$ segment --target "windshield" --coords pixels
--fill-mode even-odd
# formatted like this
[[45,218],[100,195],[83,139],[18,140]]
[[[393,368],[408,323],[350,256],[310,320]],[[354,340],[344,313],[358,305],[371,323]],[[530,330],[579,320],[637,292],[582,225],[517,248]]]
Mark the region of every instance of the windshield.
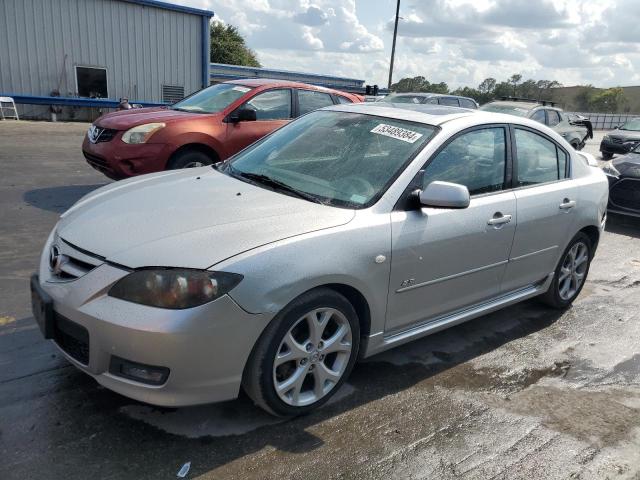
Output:
[[220,169],[226,174],[285,193],[320,203],[346,208],[365,208],[376,202],[411,159],[429,141],[435,130],[432,126],[370,115],[331,111],[317,111],[306,115],[280,129],[237,155]]
[[214,113],[219,112],[244,95],[252,89],[245,86],[232,84],[220,83],[204,89],[178,102],[170,107],[171,109],[197,113]]
[[402,103],[419,104],[423,102],[424,96],[416,95],[400,95],[390,94],[378,101],[380,102],[393,103]]
[[479,110],[497,113],[502,113],[514,115],[524,117],[526,117],[529,111],[528,109],[510,105],[506,104],[492,103],[482,105]]
[[632,119],[620,127],[620,131],[621,130],[640,131],[640,119]]

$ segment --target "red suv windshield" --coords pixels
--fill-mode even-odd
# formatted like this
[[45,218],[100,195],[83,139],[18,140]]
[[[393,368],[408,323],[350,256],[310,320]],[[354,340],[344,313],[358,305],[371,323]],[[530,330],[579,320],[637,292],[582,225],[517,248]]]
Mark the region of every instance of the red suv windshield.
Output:
[[196,113],[214,113],[219,112],[251,90],[251,88],[241,85],[222,83],[206,88],[178,102],[170,107],[171,109]]

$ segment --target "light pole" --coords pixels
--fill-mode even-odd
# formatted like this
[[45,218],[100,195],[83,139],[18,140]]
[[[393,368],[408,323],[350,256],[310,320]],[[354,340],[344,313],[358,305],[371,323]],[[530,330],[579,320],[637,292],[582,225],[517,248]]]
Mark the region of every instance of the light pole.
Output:
[[390,64],[388,84],[388,89],[390,89],[392,84],[392,79],[394,63],[394,59],[396,42],[397,33],[399,17],[400,1],[401,0],[397,0],[397,5],[395,19],[393,38],[391,55]]

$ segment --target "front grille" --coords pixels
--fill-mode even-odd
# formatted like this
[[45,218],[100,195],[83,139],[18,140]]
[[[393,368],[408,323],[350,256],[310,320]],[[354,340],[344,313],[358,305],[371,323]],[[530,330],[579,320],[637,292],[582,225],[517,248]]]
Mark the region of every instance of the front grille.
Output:
[[610,190],[609,196],[610,198],[610,202],[614,205],[621,208],[640,211],[640,180],[632,179],[623,179],[616,183]]
[[50,259],[51,281],[70,281],[82,277],[104,262],[103,258],[89,253],[59,238],[55,243],[55,247],[58,253],[56,262]]
[[96,141],[96,143],[107,142],[111,141],[115,136],[117,134],[117,130],[111,129],[105,129],[104,128]]
[[89,364],[90,345],[89,340],[89,334],[87,329],[80,325],[70,320],[54,311],[54,340],[61,349],[70,356],[79,362],[85,365]]
[[113,169],[109,166],[107,162],[104,158],[87,152],[83,150],[83,154],[87,162],[90,166],[99,171],[106,174],[113,174]]
[[624,142],[625,141],[621,138],[611,137],[610,139],[612,143],[617,144],[623,144]]
[[89,129],[88,133],[88,137],[91,143],[97,143],[108,142],[112,140],[117,133],[117,130],[100,127],[96,125],[92,125]]

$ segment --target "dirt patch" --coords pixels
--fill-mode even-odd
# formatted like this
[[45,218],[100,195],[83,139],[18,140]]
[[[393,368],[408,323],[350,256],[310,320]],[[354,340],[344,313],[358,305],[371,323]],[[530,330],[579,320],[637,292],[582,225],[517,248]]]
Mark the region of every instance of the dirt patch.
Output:
[[577,439],[600,448],[613,445],[630,438],[632,429],[640,427],[640,409],[632,407],[634,400],[640,399],[640,395],[636,396],[627,392],[615,391],[602,392],[560,388],[549,386],[535,385],[514,395],[502,403],[503,408],[519,414],[540,417],[543,425],[557,432],[570,435]]

